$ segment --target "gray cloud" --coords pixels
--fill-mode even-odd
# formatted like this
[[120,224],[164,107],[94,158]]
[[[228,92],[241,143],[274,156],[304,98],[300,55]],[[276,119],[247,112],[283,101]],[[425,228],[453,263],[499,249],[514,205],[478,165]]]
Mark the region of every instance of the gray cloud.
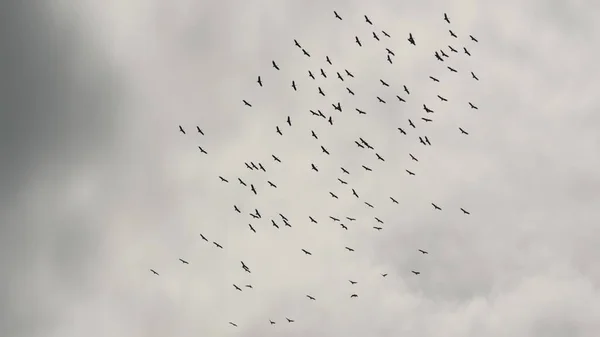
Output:
[[[0,334],[13,336],[64,335],[158,336],[223,335],[231,331],[250,336],[341,335],[490,336],[595,336],[600,329],[598,246],[599,129],[595,40],[599,32],[592,23],[599,9],[583,2],[484,3],[430,1],[418,5],[317,2],[295,3],[264,1],[260,5],[228,1],[214,4],[117,1],[19,8],[3,30],[3,44],[10,52],[3,67],[10,71],[4,97],[3,133],[2,157],[11,159],[2,173],[2,268],[9,277],[1,293]],[[363,12],[394,38],[388,43],[397,55],[391,67],[362,19]],[[429,52],[449,45],[468,47],[474,56],[457,55],[448,60],[460,73],[450,74]],[[424,102],[435,110],[433,123],[410,130],[405,119],[419,120]],[[351,143],[361,135],[387,159],[383,164]],[[333,79],[318,81],[328,97],[320,98],[306,68],[317,74],[321,66]],[[282,211],[294,226],[277,230],[269,224]],[[335,116],[333,128],[309,114],[313,108]],[[259,233],[250,233],[248,212],[258,207],[265,219],[253,223]],[[440,15],[448,11],[459,40],[450,38]],[[403,84],[411,88],[410,100],[404,105],[393,100]],[[327,217],[357,217],[346,232]],[[264,163],[267,175],[246,170],[244,160]],[[295,37],[313,54],[307,60],[292,45]],[[349,68],[357,78],[337,81],[334,72]],[[200,241],[199,232],[225,246],[222,251]],[[360,195],[358,202],[336,178],[343,177]],[[434,146],[425,148],[416,142],[416,134],[428,135]],[[236,182],[238,177],[257,186],[258,197]],[[404,39],[410,30],[418,40],[418,48],[411,48]],[[382,232],[373,231],[374,215],[385,221]],[[340,99],[345,112],[333,113],[329,104]],[[232,284],[254,284],[254,290],[234,291]],[[238,267],[242,259],[254,270],[250,276]],[[352,111],[355,106],[370,112],[365,119]],[[365,46],[359,50],[353,43],[354,35],[360,36]],[[479,45],[464,41],[470,33],[479,37]],[[343,23],[332,19],[332,8],[344,16]],[[269,68],[272,59],[281,64],[281,73]],[[395,127],[404,125],[410,136],[400,136]],[[319,153],[319,144],[330,149],[331,157]],[[374,99],[377,94],[389,101],[384,107]],[[202,127],[207,136],[195,135],[195,124]],[[277,165],[270,157],[274,152],[285,162]],[[264,89],[255,85],[257,75],[263,76]],[[298,94],[289,89],[292,79],[299,85]],[[177,133],[179,123],[189,132],[185,137]],[[358,95],[349,97],[344,87],[349,85]],[[469,70],[478,73],[479,83],[469,78]],[[386,89],[377,82],[381,77],[392,85]],[[285,137],[275,135],[275,124],[283,129]],[[247,99],[255,106],[245,109],[240,100]],[[467,138],[458,132],[459,125],[471,133]],[[222,184],[216,176],[227,176],[231,184]],[[198,153],[197,144],[210,152],[205,156]],[[468,108],[468,100],[481,107],[476,111]],[[339,165],[351,170],[351,175],[342,175]],[[440,78],[440,84],[429,81],[428,74]],[[310,138],[310,129],[319,134],[319,141]],[[408,177],[403,170],[412,169],[418,176]],[[278,184],[278,190],[269,187],[266,178]],[[369,210],[361,201],[369,201],[377,207]],[[459,207],[470,209],[471,216],[462,215]],[[426,257],[416,251],[419,247],[431,252]],[[372,167],[374,172],[362,172],[362,164]],[[314,256],[304,256],[299,249],[309,249]],[[180,257],[190,261],[189,267],[177,262]],[[410,160],[408,152],[418,156],[419,163]],[[313,294],[318,300],[309,302],[304,295]],[[322,172],[309,172],[313,162]],[[431,201],[444,208],[434,212]],[[450,99],[439,103],[437,93]],[[284,124],[290,114],[294,127]],[[327,54],[335,65],[323,63]],[[235,320],[238,330],[226,325]],[[244,214],[233,212],[234,203]],[[308,214],[320,223],[309,223]],[[417,278],[409,270],[421,270]]]

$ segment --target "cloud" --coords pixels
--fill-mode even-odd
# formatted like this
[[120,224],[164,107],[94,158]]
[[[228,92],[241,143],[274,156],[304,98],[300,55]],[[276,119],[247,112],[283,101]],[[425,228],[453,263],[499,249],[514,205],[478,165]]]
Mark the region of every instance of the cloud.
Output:
[[[346,335],[487,336],[597,335],[599,269],[596,265],[599,169],[597,84],[594,8],[584,2],[476,3],[470,1],[409,3],[264,2],[260,3],[218,2],[89,2],[68,7],[58,2],[18,10],[8,23],[15,36],[3,36],[11,72],[4,110],[18,112],[3,117],[3,157],[12,158],[2,176],[2,266],[10,280],[2,295],[2,335],[23,336],[111,335],[120,336],[261,335]],[[470,49],[472,56],[454,54],[441,65],[432,52],[448,45]],[[390,32],[392,39],[382,39],[396,54],[393,65],[387,64],[384,44],[371,38],[373,30]],[[429,124],[420,121],[423,102],[435,111]],[[334,126],[310,114],[311,108],[333,116]],[[459,39],[450,38],[442,13],[447,12]],[[361,150],[352,142],[362,136],[376,151]],[[268,172],[248,171],[243,162],[262,163]],[[295,38],[312,54],[307,59],[292,43]],[[256,196],[237,182],[238,177],[257,188]],[[223,251],[200,239],[200,233],[224,246]],[[257,222],[247,214],[257,208],[264,218]],[[418,136],[429,136],[431,147],[419,145]],[[407,44],[408,31],[415,35],[417,47]],[[336,79],[347,68],[356,78]],[[240,259],[252,268],[251,275],[240,269]],[[361,16],[367,13],[376,26],[370,28]],[[339,114],[330,105],[339,101],[345,110]],[[284,226],[278,212],[289,218],[292,228]],[[332,16],[333,8],[345,18],[340,23]],[[232,285],[253,284],[239,293]],[[328,217],[341,218],[348,231]],[[356,47],[353,36],[359,36],[364,47]],[[455,75],[445,68],[446,63],[459,70]],[[259,74],[265,83],[262,89],[255,82]],[[242,98],[252,102],[253,108],[243,107]],[[374,216],[384,221],[380,233]],[[395,95],[405,96],[407,103],[397,102]],[[292,117],[293,127],[285,125],[286,116]],[[282,71],[270,68],[275,59]],[[465,38],[475,34],[478,45]],[[369,113],[358,116],[355,106]],[[207,136],[195,133],[198,124]],[[298,93],[289,87],[294,79]],[[318,77],[309,79],[308,68]],[[320,153],[321,144],[331,155]],[[327,96],[317,95],[317,85]],[[375,151],[386,159],[378,162]]]

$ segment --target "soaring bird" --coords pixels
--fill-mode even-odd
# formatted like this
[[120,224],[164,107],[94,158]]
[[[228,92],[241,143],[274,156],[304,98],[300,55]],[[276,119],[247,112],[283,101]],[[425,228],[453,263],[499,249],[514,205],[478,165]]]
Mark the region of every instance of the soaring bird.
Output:
[[350,217],[346,217],[347,220],[351,221],[355,221],[357,219]]
[[183,126],[179,125],[179,130],[181,133],[186,134],[186,133],[182,127]]
[[292,81],[291,87],[292,87],[294,91],[297,91],[297,87],[296,86],[295,81]]
[[417,250],[423,254],[428,254],[428,252],[420,249]]
[[460,130],[462,134],[468,135],[469,133],[465,131],[465,130],[460,127],[459,126],[459,130]]
[[313,137],[318,140],[318,138],[314,131],[312,129],[311,132],[312,137]]
[[342,20],[342,19],[335,10],[334,13],[334,14],[337,19]]
[[409,152],[409,155],[411,158],[413,160],[417,162],[418,162],[418,159],[411,154]]
[[434,55],[435,55],[436,59],[440,61],[441,62],[445,61],[443,59],[437,51],[436,51]]
[[478,40],[474,37],[471,35],[469,35],[470,39],[475,42],[478,42]]
[[206,154],[208,153],[200,146],[198,146],[198,147],[201,152],[201,153]]
[[331,216],[329,216],[331,220],[332,219],[334,221],[335,221],[339,222],[340,220],[338,218]]
[[251,190],[256,196],[257,194],[257,192],[254,186],[253,185],[252,183],[251,185]]
[[470,52],[465,48],[467,47],[463,47],[464,53],[468,55],[469,56],[471,56]]
[[433,203],[430,204],[434,207],[434,209],[438,210],[442,210],[440,207]]
[[380,219],[378,217],[374,217],[375,220],[379,223],[383,224],[384,222]]
[[384,86],[389,87],[389,84],[388,84],[384,81],[381,79],[380,78],[380,83]]
[[449,30],[449,32],[452,37],[457,38],[457,37],[453,31],[451,30]]
[[373,226],[373,228],[379,231],[382,230],[382,227]]
[[248,186],[247,185],[243,180],[240,179],[242,178],[238,178],[239,183],[244,186]]
[[242,100],[245,106],[252,107],[252,105],[248,102],[246,100]]
[[459,52],[451,46],[449,44],[448,47],[452,52],[457,53]]
[[257,83],[260,84],[258,85],[262,87],[263,86],[261,78],[261,76],[258,76]]
[[242,291],[242,289],[236,285],[234,284],[233,283],[234,288],[239,291]]
[[342,112],[342,109],[340,101],[339,103],[338,101],[337,105],[332,103],[332,106],[334,107],[334,111],[335,110]]
[[301,48],[302,48],[298,41],[295,39],[294,38],[294,43],[296,47]]
[[423,108],[426,112],[427,113],[433,113],[434,111],[430,109],[424,104],[423,103]]
[[329,124],[332,125],[333,125],[333,120],[331,116],[329,116],[328,121]]
[[338,198],[334,193],[330,192],[328,193],[334,198],[338,199]]
[[330,153],[326,150],[328,149],[325,149],[322,145],[321,148],[322,152],[328,155],[330,155]]
[[237,327],[237,324],[233,323],[234,322],[229,322],[229,324],[235,327]]
[[391,64],[393,64],[393,62],[389,54],[387,56],[386,54],[387,61]]
[[377,159],[381,161],[385,161],[386,160],[377,153],[376,154]]
[[274,155],[272,155],[272,158],[276,161],[281,163],[281,160],[277,157]]
[[311,255],[313,254],[308,251],[304,249],[301,249],[302,251],[303,252],[307,255]]
[[343,229],[348,230],[347,225],[346,227],[343,223],[339,225],[343,228]]
[[374,25],[372,23],[366,15],[364,15],[364,16],[366,23],[371,24],[369,25]]
[[479,80],[477,76],[472,72],[471,71],[472,78],[478,81]]
[[309,216],[310,221],[313,223],[317,224],[318,222],[313,218],[311,217],[313,216]]
[[347,90],[349,94],[354,95],[356,95],[354,93],[350,88],[346,87],[346,91]]
[[406,133],[402,128],[398,127],[398,129],[400,132],[401,133],[405,135],[406,135]]
[[353,294],[349,297],[353,298],[357,298],[359,296],[357,294]]
[[197,132],[201,134],[202,135],[204,135],[204,133],[200,128],[199,126],[196,126]]
[[363,148],[365,147],[360,143],[357,141],[355,141],[355,143],[358,147]]
[[462,208],[460,208],[463,213],[467,215],[471,215],[469,214],[471,213]]
[[354,190],[356,189],[352,189],[352,191],[353,195],[357,198],[359,198],[359,197],[356,191]]
[[357,46],[362,47],[362,45],[358,37],[356,35],[355,37],[355,42],[359,45]]
[[408,170],[404,170],[410,175],[414,175],[416,174]]
[[388,48],[386,48],[387,53],[393,55],[391,56],[395,56],[394,52]]
[[355,281],[349,280],[350,283],[354,285],[355,284],[357,284],[357,282]]
[[421,144],[426,145],[426,144],[422,137],[419,137],[419,140]]
[[349,247],[346,247],[344,248],[351,252],[352,252],[355,250]]
[[326,56],[326,62],[330,65],[332,65],[332,63],[329,57],[330,56]]
[[385,277],[389,274],[385,273],[380,275],[383,277]]
[[276,61],[272,61],[272,64],[273,68],[277,69],[275,70],[280,70],[280,69],[276,63],[274,62]]
[[436,77],[429,76],[429,78],[436,82],[440,82],[439,79],[435,78]]
[[200,234],[200,235],[202,239],[203,240],[207,242],[208,242],[208,239],[202,234]]
[[190,263],[180,258],[178,259],[184,264],[188,264]]
[[156,270],[151,269],[150,270],[153,274],[158,276],[160,274],[155,271]]
[[337,76],[337,78],[341,80],[342,81],[344,81],[344,78],[342,76],[339,72],[336,72]]
[[408,118],[409,124],[410,126],[414,128],[416,128],[416,127],[413,122],[409,119]]
[[447,99],[439,95],[436,96],[442,101],[447,101]]
[[341,168],[342,172],[344,172],[346,174],[350,174],[347,170],[342,167]]
[[374,206],[367,202],[364,202],[364,204],[371,208],[374,208]]
[[286,319],[288,322],[288,323],[292,323],[295,321],[286,317]]
[[416,45],[415,42],[415,41],[411,33],[409,33],[409,37],[408,40],[412,45]]
[[311,300],[315,301],[316,300],[313,296],[309,295],[307,295],[305,296]]
[[413,274],[418,275],[421,273],[417,271],[412,271]]
[[455,72],[456,74],[457,70],[449,66],[447,67],[451,72]]
[[315,79],[315,78],[311,71],[309,69],[308,71],[310,79],[311,77],[314,81]]
[[396,200],[392,197],[390,197],[391,201],[396,204],[399,204],[397,200]]
[[360,114],[364,114],[362,115],[366,114],[366,112],[357,108],[354,109]]
[[347,70],[345,68],[345,71],[346,75],[352,78],[354,78],[354,75]]
[[304,49],[302,49],[303,54],[308,57],[310,57],[310,54]]
[[405,91],[407,94],[411,94],[410,93],[406,85],[403,85],[404,92]]
[[378,41],[380,41],[379,37],[377,36],[375,32],[372,32],[373,38],[377,40]]
[[473,109],[479,109],[475,106],[470,102],[468,102],[469,106]]
[[450,23],[450,21],[446,13],[444,13],[444,19],[449,25]]
[[249,284],[248,284],[244,286],[251,289],[253,289],[253,286]]
[[385,104],[386,103],[383,99],[378,96],[377,97],[378,101],[381,103]]
[[396,95],[396,98],[401,102],[406,102],[403,98],[398,95]]
[[373,170],[368,167],[364,165],[361,166],[367,171],[371,171]]
[[223,177],[221,176],[219,176],[220,180],[223,182],[228,183],[229,181]]
[[313,164],[311,162],[311,166],[312,170],[313,170],[317,172],[318,172],[318,168]]
[[389,38],[390,38],[390,35],[384,31],[382,29],[382,32],[384,35],[385,36]]
[[279,227],[274,220],[271,219],[271,222],[274,227],[279,228]]
[[426,122],[432,122],[432,120],[427,118],[422,117],[421,119]]
[[323,96],[325,96],[325,94],[321,88],[319,86],[318,88],[318,93],[322,95]]
[[269,320],[270,324],[273,325],[277,323],[271,320]]
[[250,224],[248,225],[251,231],[255,233],[256,233],[256,231],[252,225]]

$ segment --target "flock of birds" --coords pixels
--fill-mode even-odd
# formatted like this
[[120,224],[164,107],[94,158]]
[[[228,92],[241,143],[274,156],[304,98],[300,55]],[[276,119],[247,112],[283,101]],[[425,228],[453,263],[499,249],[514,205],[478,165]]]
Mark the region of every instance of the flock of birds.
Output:
[[[358,148],[374,152],[375,157],[378,161],[385,162],[385,160],[367,140],[360,137],[354,141]],[[442,62],[451,57],[447,54],[459,53],[453,46],[448,45],[448,53],[443,49],[434,51],[433,55],[437,61]],[[270,219],[270,224],[278,230],[281,226],[292,227],[291,221],[283,214],[279,213],[279,220]],[[411,129],[416,130],[418,123],[408,118],[407,126],[396,128],[402,135],[407,136]],[[332,126],[335,124],[332,115],[326,116],[321,110],[310,110],[311,114],[324,120]],[[267,172],[266,166],[259,162],[251,162],[244,162],[246,169]],[[420,118],[424,123],[434,122],[429,114],[434,114],[433,110],[424,103],[422,107],[426,114]],[[253,183],[248,183],[238,177],[236,182],[248,189],[256,196],[259,192]],[[336,71],[336,76],[341,82],[345,82],[347,78],[354,78],[354,74],[345,68],[342,74]],[[409,88],[404,85],[402,94],[407,96],[395,95],[399,102],[406,102],[410,93]],[[350,171],[341,166],[341,178],[337,178],[338,182],[344,185],[348,185],[343,175],[350,175]],[[348,230],[348,226],[339,217],[329,216],[330,220],[338,224],[344,230]],[[256,207],[249,215],[252,220],[260,221],[263,217]],[[225,249],[222,245],[200,234],[201,239],[219,249]],[[233,290],[240,292],[244,289],[254,289],[251,284],[240,285],[232,284]],[[371,227],[377,231],[383,230],[384,221],[375,216],[374,220],[378,223]],[[385,48],[387,61],[392,65],[395,54],[391,49]],[[295,39],[294,44],[307,58],[312,55]],[[418,136],[419,143],[429,147],[431,143],[426,135]],[[334,111],[343,111],[342,104],[338,101],[331,103]],[[410,32],[406,40],[413,46],[417,46],[417,41]],[[252,271],[244,261],[240,261],[241,267],[247,274]],[[271,155],[274,164],[284,163],[276,154]],[[282,128],[277,124],[274,131],[280,136],[284,135]],[[326,146],[320,145],[321,152],[326,155],[331,155]],[[317,172],[321,171],[316,164],[310,163],[310,170]],[[360,199],[359,194],[354,188],[350,188],[352,194],[355,198]],[[310,130],[311,137],[319,141],[319,137],[314,130]],[[327,74],[322,67],[317,75],[327,78]],[[317,85],[317,93],[326,97],[325,91]],[[430,203],[435,211],[442,211],[441,207],[434,203]],[[291,86],[294,91],[299,90],[296,82],[292,79]],[[359,38],[355,35],[355,43],[360,47],[364,46]],[[273,60],[271,65],[276,71],[280,70],[279,65]],[[233,211],[242,214],[243,212],[237,205],[233,205]],[[247,228],[254,233],[258,232],[251,222]],[[312,253],[308,250],[302,247],[301,252],[309,257]],[[356,108],[354,110],[360,115],[367,115],[366,111]],[[373,31],[372,36],[376,41],[381,41],[377,32]],[[312,80],[316,80],[315,75],[312,71],[308,69],[308,75]],[[292,128],[292,120],[289,115],[285,122],[288,126]],[[257,83],[260,87],[264,86],[262,77],[258,76]],[[316,301],[315,297],[310,294],[305,294],[307,300]],[[362,164],[362,169],[366,172],[373,171],[370,167]],[[268,187],[277,188],[276,184],[267,179]],[[324,60],[329,66],[334,65],[327,55]],[[219,176],[221,183],[230,183],[229,179]],[[205,132],[197,125],[196,132],[203,136]],[[419,161],[415,155],[409,153],[410,159],[415,162]],[[207,156],[208,152],[204,148],[198,146],[201,153]],[[374,26],[371,21],[365,14],[364,18],[367,24]],[[349,95],[355,95],[354,91],[348,87],[345,88]],[[382,30],[381,34],[386,38],[391,38],[390,34]],[[471,56],[470,52],[466,47],[462,47],[465,55]],[[467,216],[471,213],[465,209],[460,207],[461,212]],[[385,87],[391,86],[380,78],[380,84]],[[252,104],[246,100],[242,100],[244,105],[251,108]],[[378,96],[377,101],[382,104],[387,104],[385,100]],[[459,130],[462,135],[470,134],[459,126]],[[406,169],[406,173],[411,176],[417,175],[413,171]],[[437,95],[441,102],[448,102],[447,98]],[[473,103],[467,102],[471,109],[479,109]],[[421,275],[419,270],[410,270],[415,276]],[[469,34],[470,42],[478,42],[475,37]],[[448,70],[454,73],[459,72],[450,66],[446,66]],[[395,198],[390,196],[390,201],[395,204],[400,204]],[[364,204],[370,208],[376,208],[370,203],[363,200]],[[353,222],[358,219],[346,216],[345,220]],[[287,323],[294,323],[294,319],[285,316]],[[435,76],[428,76],[433,82],[440,82]],[[353,299],[358,297],[358,293],[352,293],[348,296]],[[334,10],[335,19],[342,20],[340,15]],[[458,39],[457,35],[451,30],[449,30],[451,37]],[[450,20],[445,12],[443,18],[450,25]],[[427,250],[417,249],[423,255],[429,254]],[[184,127],[180,125],[179,130],[182,134],[186,134]],[[316,219],[312,216],[307,217],[313,223],[317,223]],[[338,195],[329,192],[330,197],[338,199]],[[159,274],[155,269],[149,269],[152,273],[158,276]],[[229,325],[236,327],[239,325],[230,320]],[[472,79],[479,80],[475,74],[470,72]],[[185,265],[190,263],[183,259],[178,260]],[[353,248],[346,246],[346,251],[353,252]],[[353,280],[348,280],[352,286],[358,283]],[[270,325],[274,325],[277,321],[269,320]],[[386,277],[388,273],[382,273],[381,277]]]

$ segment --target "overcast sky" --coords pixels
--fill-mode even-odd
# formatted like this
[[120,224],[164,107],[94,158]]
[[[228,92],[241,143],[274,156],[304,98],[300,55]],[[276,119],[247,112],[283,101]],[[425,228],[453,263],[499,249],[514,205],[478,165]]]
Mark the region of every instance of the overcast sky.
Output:
[[[600,336],[600,132],[599,3],[591,0],[569,1],[267,1],[102,1],[85,1],[70,4],[66,1],[24,2],[17,6],[2,5],[2,50],[0,210],[0,335],[14,337],[153,336],[462,336]],[[268,172],[247,170],[243,162],[261,163]],[[359,149],[354,141],[364,137],[376,150]],[[309,113],[311,109],[333,117],[334,125]],[[450,57],[441,63],[432,52],[443,49]],[[258,196],[237,182],[237,177],[257,188]],[[296,38],[312,56],[306,58],[292,41]],[[222,250],[200,239],[200,234],[223,245]],[[432,146],[419,145],[418,136],[428,136]],[[386,47],[394,51],[393,64],[386,62]],[[284,213],[293,227],[285,227],[277,213]],[[249,215],[256,207],[263,215],[258,221]],[[340,101],[344,112],[335,111],[331,104]],[[410,31],[415,37],[416,47],[406,41]],[[250,275],[241,268],[240,259],[253,271]],[[348,231],[328,216],[341,218]],[[374,25],[367,25],[362,16],[367,13]],[[362,49],[354,43],[354,35],[362,39]],[[436,112],[425,114],[423,103]],[[452,24],[442,21],[446,11]],[[344,18],[336,21],[333,9]],[[271,68],[274,59],[282,70]],[[198,124],[206,135],[194,131]]]

